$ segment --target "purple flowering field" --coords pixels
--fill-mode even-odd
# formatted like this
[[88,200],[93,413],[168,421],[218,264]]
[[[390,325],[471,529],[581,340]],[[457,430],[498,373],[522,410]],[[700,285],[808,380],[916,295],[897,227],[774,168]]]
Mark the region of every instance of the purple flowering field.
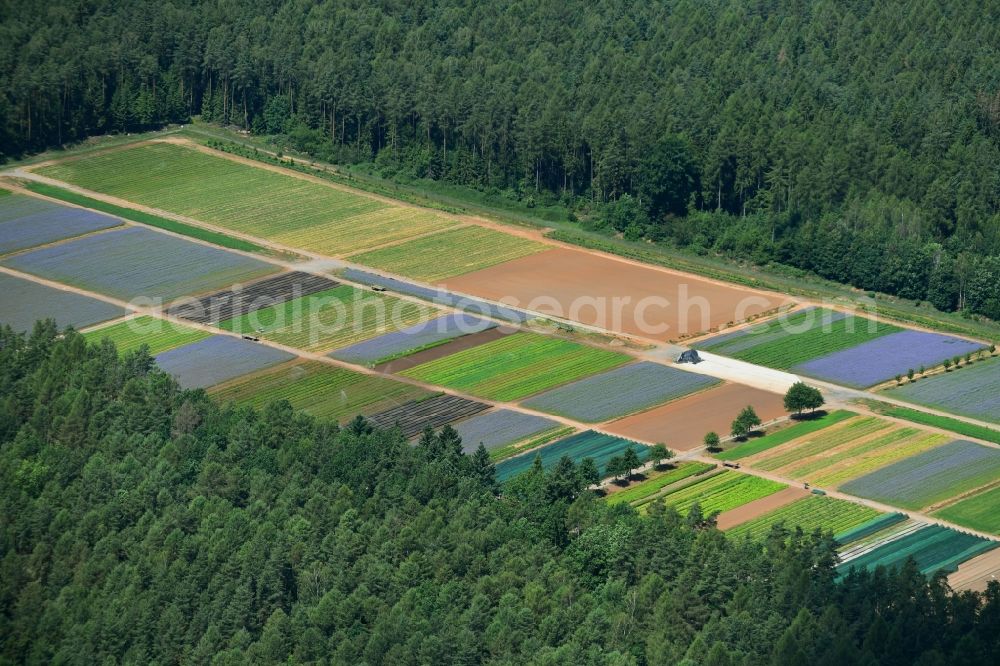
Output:
[[814,359],[793,367],[791,371],[857,388],[865,388],[893,378],[898,374],[905,375],[910,368],[917,370],[921,366],[931,367],[955,356],[961,356],[982,348],[981,344],[946,335],[910,330],[903,331],[883,336],[857,346]]
[[525,406],[587,422],[595,423],[646,409],[719,383],[717,379],[680,370],[650,362],[638,362],[570,383],[535,396],[522,402]]
[[841,485],[840,490],[847,493],[915,510],[928,506],[978,487],[995,479],[1000,472],[1000,449],[985,446],[965,440],[957,440],[892,464]]
[[888,395],[919,404],[971,417],[1000,423],[1000,356],[978,361],[947,373],[938,374],[888,391]]
[[463,420],[453,426],[462,438],[463,452],[473,453],[481,443],[489,450],[515,443],[560,426],[558,422],[535,415],[501,409]]
[[139,227],[127,227],[122,229],[76,239],[16,255],[3,260],[4,265],[49,279],[127,300],[139,296],[169,298],[227,287],[239,282],[277,272],[277,267],[259,260]]
[[0,255],[120,225],[120,220],[88,210],[58,205],[48,201],[15,195],[0,198]]
[[115,318],[127,314],[124,309],[110,303],[74,293],[56,289],[17,277],[0,273],[0,325],[9,325],[16,332],[30,331],[36,320],[53,318],[60,329],[70,325],[80,328]]
[[331,352],[330,356],[347,362],[375,364],[393,357],[397,357],[411,350],[422,348],[468,334],[480,332],[496,327],[497,323],[465,313],[451,313],[353,345]]
[[205,388],[295,358],[293,354],[256,343],[229,336],[214,335],[205,339],[164,352],[156,356],[155,360],[162,370],[173,375],[184,388]]

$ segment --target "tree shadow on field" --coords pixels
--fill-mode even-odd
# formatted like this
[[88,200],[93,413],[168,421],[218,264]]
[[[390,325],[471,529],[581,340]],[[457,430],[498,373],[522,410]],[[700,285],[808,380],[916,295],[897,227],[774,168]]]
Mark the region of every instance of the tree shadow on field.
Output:
[[796,421],[807,421],[816,420],[825,416],[828,414],[827,410],[821,409],[810,412],[803,412],[799,414],[792,414],[789,419]]

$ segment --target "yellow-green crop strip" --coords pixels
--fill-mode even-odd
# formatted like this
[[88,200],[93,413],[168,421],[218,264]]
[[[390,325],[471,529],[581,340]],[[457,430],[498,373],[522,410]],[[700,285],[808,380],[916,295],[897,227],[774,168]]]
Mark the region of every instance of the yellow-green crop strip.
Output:
[[478,226],[467,226],[420,238],[404,243],[351,256],[351,261],[427,282],[435,282],[492,266],[548,249],[545,244],[510,234]]
[[587,346],[558,338],[531,333],[521,332],[420,365],[403,372],[405,376],[467,392],[485,398],[505,401],[516,400],[566,382],[616,367],[631,360],[629,356],[620,353]]
[[142,315],[87,332],[83,335],[88,342],[97,343],[106,338],[115,344],[119,353],[124,354],[137,349],[144,344],[148,347],[150,354],[154,355],[209,337],[209,333],[204,331],[154,317]]
[[360,414],[370,415],[406,402],[427,397],[430,393],[421,388],[384,378],[362,374],[316,361],[297,360],[214,387],[210,392],[223,403],[229,402],[261,408],[273,400],[287,399],[295,409],[300,409],[316,417],[346,420]]
[[459,222],[442,214],[392,204],[288,174],[250,165],[181,145],[157,142],[72,160],[38,169],[39,174],[75,185],[240,232],[318,253],[339,255],[455,226]]

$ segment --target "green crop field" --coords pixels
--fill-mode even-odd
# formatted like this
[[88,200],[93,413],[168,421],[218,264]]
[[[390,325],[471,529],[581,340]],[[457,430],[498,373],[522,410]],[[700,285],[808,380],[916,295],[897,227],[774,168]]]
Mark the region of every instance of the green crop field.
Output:
[[754,539],[764,538],[774,525],[783,523],[786,528],[793,529],[800,526],[807,533],[820,529],[838,534],[858,526],[878,516],[879,512],[869,507],[843,500],[820,496],[809,496],[727,530],[727,534],[737,537],[748,536]]
[[757,454],[812,433],[854,416],[852,412],[839,410],[824,415],[818,418],[797,422],[776,432],[737,445],[716,455],[717,459],[725,461],[735,460]]
[[752,326],[753,333],[725,334],[698,344],[697,348],[772,368],[787,369],[818,357],[849,348],[887,334],[902,331],[899,327],[875,320],[851,316],[844,316],[824,310],[815,309],[796,313],[784,318],[777,318]]
[[481,397],[503,401],[516,400],[566,382],[616,367],[630,361],[630,357],[616,352],[595,348],[549,336],[521,332],[405,370],[402,375],[467,392]]
[[729,510],[767,496],[786,488],[785,484],[737,472],[726,471],[668,494],[664,497],[665,503],[675,507],[681,514],[686,514],[695,502],[699,503],[703,512],[707,514],[717,511],[721,512]]
[[893,406],[886,403],[866,399],[865,403],[880,414],[950,431],[954,433],[994,443],[1000,444],[1000,430],[965,422],[958,419],[927,413],[916,409]]
[[427,397],[431,394],[421,388],[384,378],[362,374],[316,361],[298,360],[246,376],[213,388],[209,392],[223,403],[231,402],[261,408],[273,400],[287,399],[295,409],[300,409],[316,417],[347,420],[359,414],[370,415],[409,401]]
[[996,534],[1000,534],[1000,486],[995,486],[986,490],[979,492],[937,511],[933,515],[950,522],[984,532]]
[[545,244],[480,226],[468,226],[420,238],[404,243],[351,256],[351,261],[427,282],[434,282],[478,270],[548,249]]
[[195,219],[232,230],[325,254],[338,255],[454,226],[457,221],[435,213],[415,215],[393,214],[394,210],[413,210],[284,173],[280,173],[176,144],[153,143],[70,161],[38,169],[39,174],[92,190]]
[[714,468],[711,463],[691,462],[678,463],[675,467],[662,472],[648,475],[647,479],[621,491],[613,493],[607,496],[606,500],[607,504],[629,503],[637,506],[650,501],[660,490],[669,485],[696,475],[704,473]]
[[440,314],[438,310],[428,306],[396,298],[390,295],[365,291],[344,284],[334,288],[267,308],[220,323],[222,329],[244,334],[259,334],[262,338],[307,351],[327,351],[349,345],[429,319]]
[[88,342],[97,343],[106,338],[110,339],[116,346],[121,355],[139,348],[143,344],[148,345],[150,354],[154,355],[209,337],[209,333],[169,321],[143,315],[87,332],[84,336]]

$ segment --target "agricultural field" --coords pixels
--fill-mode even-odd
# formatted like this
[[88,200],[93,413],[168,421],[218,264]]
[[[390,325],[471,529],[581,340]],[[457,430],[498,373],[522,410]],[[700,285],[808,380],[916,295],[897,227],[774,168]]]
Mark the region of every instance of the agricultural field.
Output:
[[760,453],[813,433],[855,416],[851,411],[837,410],[815,418],[794,422],[790,425],[772,433],[736,445],[715,455],[717,459],[725,461],[736,460]]
[[215,293],[196,298],[186,299],[182,302],[174,305],[167,311],[169,315],[205,324],[215,324],[293,299],[307,296],[339,286],[338,282],[325,277],[297,271],[292,271],[263,279],[248,285],[237,285]]
[[0,198],[0,255],[18,251],[37,246],[121,225],[120,220],[83,209],[59,205],[45,200],[27,196],[10,195]]
[[573,380],[622,365],[632,359],[624,354],[587,346],[558,338],[531,333],[520,332],[409,369],[401,373],[412,378],[452,388],[490,399],[501,401],[516,400]]
[[296,360],[289,363],[251,374],[212,388],[209,392],[223,403],[231,402],[261,408],[273,400],[288,400],[295,409],[302,410],[313,416],[341,421],[348,420],[359,414],[375,414],[403,403],[429,397],[430,393],[418,387],[380,377],[362,374],[317,361]]
[[496,327],[496,323],[464,313],[451,313],[432,319],[349,346],[334,351],[330,355],[335,358],[349,362],[374,366],[415,352],[445,343],[455,338],[469,334],[476,333]]
[[605,426],[606,430],[622,436],[652,442],[662,442],[674,451],[688,451],[703,446],[704,435],[711,430],[724,435],[730,431],[733,420],[744,407],[751,405],[764,423],[785,415],[783,396],[739,384],[727,383],[609,423]]
[[815,358],[824,356],[901,330],[900,328],[880,321],[819,308],[807,308],[735,331],[708,339],[695,345],[698,349],[777,369],[787,370]]
[[811,495],[764,515],[727,530],[727,534],[736,537],[748,537],[755,540],[765,538],[773,526],[781,524],[790,530],[800,527],[805,533],[810,533],[817,529],[839,534],[855,528],[880,515],[875,509],[848,501],[817,495]]
[[949,439],[946,435],[926,432],[915,428],[895,426],[890,422],[872,417],[856,417],[840,425],[793,441],[748,459],[748,463],[757,468],[773,472],[822,487],[836,487],[852,479],[946,443]]
[[266,255],[277,255],[282,253],[250,242],[246,240],[198,226],[188,224],[131,208],[120,206],[104,201],[85,196],[67,189],[40,182],[26,181],[23,185],[30,191],[73,204],[159,229],[206,242],[229,249]]
[[[614,257],[567,247],[559,247],[529,255],[446,280],[443,285],[458,292],[524,307],[546,316],[556,316],[615,332],[661,341],[691,336],[725,324],[741,317],[751,317],[769,311],[789,302],[789,298],[780,294],[756,291],[622,260]],[[703,298],[712,308],[688,308],[683,305]]]
[[1000,534],[1000,487],[994,486],[964,498],[937,511],[933,515],[947,521],[986,533]]
[[957,440],[887,466],[842,485],[841,490],[851,494],[914,510],[927,508],[995,481],[1000,473],[1000,449],[985,446],[962,440]]
[[395,292],[412,296],[481,316],[517,323],[524,323],[532,317],[524,312],[470,297],[457,295],[441,289],[422,286],[409,282],[353,268],[346,268],[340,274],[344,279],[368,286],[379,286]]
[[97,344],[107,339],[114,343],[120,354],[125,354],[146,345],[149,349],[149,353],[153,355],[207,338],[210,334],[204,331],[146,315],[142,315],[86,332],[84,336],[89,342]]
[[537,437],[562,427],[559,423],[539,416],[505,409],[499,409],[464,420],[454,425],[463,442],[463,452],[473,453],[481,443],[489,451],[513,445],[531,438]]
[[439,313],[433,308],[379,293],[363,291],[347,285],[337,287],[252,312],[220,323],[220,329],[238,333],[257,335],[265,339],[302,350],[324,352],[363,341],[399,327],[411,326]]
[[532,397],[522,403],[527,407],[591,423],[599,422],[646,409],[651,407],[718,384],[718,379],[683,371],[653,362],[640,362],[624,366],[570,383]]
[[418,435],[426,428],[437,428],[490,409],[490,405],[456,396],[443,394],[423,399],[410,401],[372,415],[368,419],[373,426],[381,428],[398,427],[405,438],[412,438]]
[[530,469],[534,463],[536,456],[541,458],[542,466],[547,469],[556,464],[563,456],[567,456],[575,463],[579,463],[585,458],[593,458],[603,478],[607,476],[606,465],[610,459],[621,454],[630,447],[636,451],[640,460],[645,460],[648,453],[648,448],[635,442],[593,431],[585,431],[540,448],[505,460],[496,465],[496,478],[501,481],[506,481]]
[[138,227],[130,227],[88,236],[8,257],[0,263],[11,268],[76,287],[126,300],[138,297],[169,299],[201,292],[264,276],[277,271],[277,267],[259,260]]
[[1000,423],[1000,357],[994,357],[964,365],[958,369],[919,380],[885,392],[895,398],[973,418]]
[[229,336],[214,335],[205,339],[160,353],[154,358],[161,369],[174,376],[183,388],[205,388],[293,359],[293,355],[283,351]]
[[335,256],[453,226],[458,222],[443,215],[388,203],[293,175],[263,168],[174,143],[156,142],[40,168],[39,174],[143,205],[182,215],[221,227],[309,251]]
[[676,508],[681,514],[686,514],[695,503],[699,504],[704,514],[727,511],[778,492],[786,488],[785,484],[738,472],[726,470],[664,496],[665,503]]
[[852,551],[837,568],[840,578],[847,576],[852,569],[874,569],[879,566],[890,567],[902,566],[911,557],[923,574],[930,575],[937,571],[951,572],[956,570],[959,564],[997,546],[997,542],[937,525],[927,525],[899,537],[894,536],[885,542],[862,549],[856,556]]
[[605,501],[609,504],[628,503],[637,508],[645,505],[656,499],[664,488],[671,485],[698,475],[707,473],[715,468],[713,464],[698,462],[681,462],[662,472],[646,471],[647,478],[639,483],[634,484],[623,490],[611,493],[607,496]]
[[897,375],[906,375],[909,369],[918,370],[921,366],[932,367],[955,356],[963,356],[981,349],[984,345],[951,336],[912,330],[906,330],[877,338],[869,342],[845,350],[820,357],[793,367],[793,371],[813,377],[857,388],[865,388],[893,378]]
[[350,256],[350,261],[407,277],[432,283],[499,264],[548,249],[544,244],[518,236],[480,226],[466,226],[412,240],[404,243]]
[[966,437],[979,439],[1000,445],[1000,429],[996,429],[937,414],[932,414],[915,409],[897,406],[875,400],[866,400],[862,402],[880,414],[950,431]]
[[37,320],[53,318],[60,329],[69,326],[81,328],[120,317],[126,314],[126,310],[118,306],[86,296],[53,288],[0,272],[0,291],[3,295],[0,311],[0,324],[8,325],[16,332],[30,331]]

